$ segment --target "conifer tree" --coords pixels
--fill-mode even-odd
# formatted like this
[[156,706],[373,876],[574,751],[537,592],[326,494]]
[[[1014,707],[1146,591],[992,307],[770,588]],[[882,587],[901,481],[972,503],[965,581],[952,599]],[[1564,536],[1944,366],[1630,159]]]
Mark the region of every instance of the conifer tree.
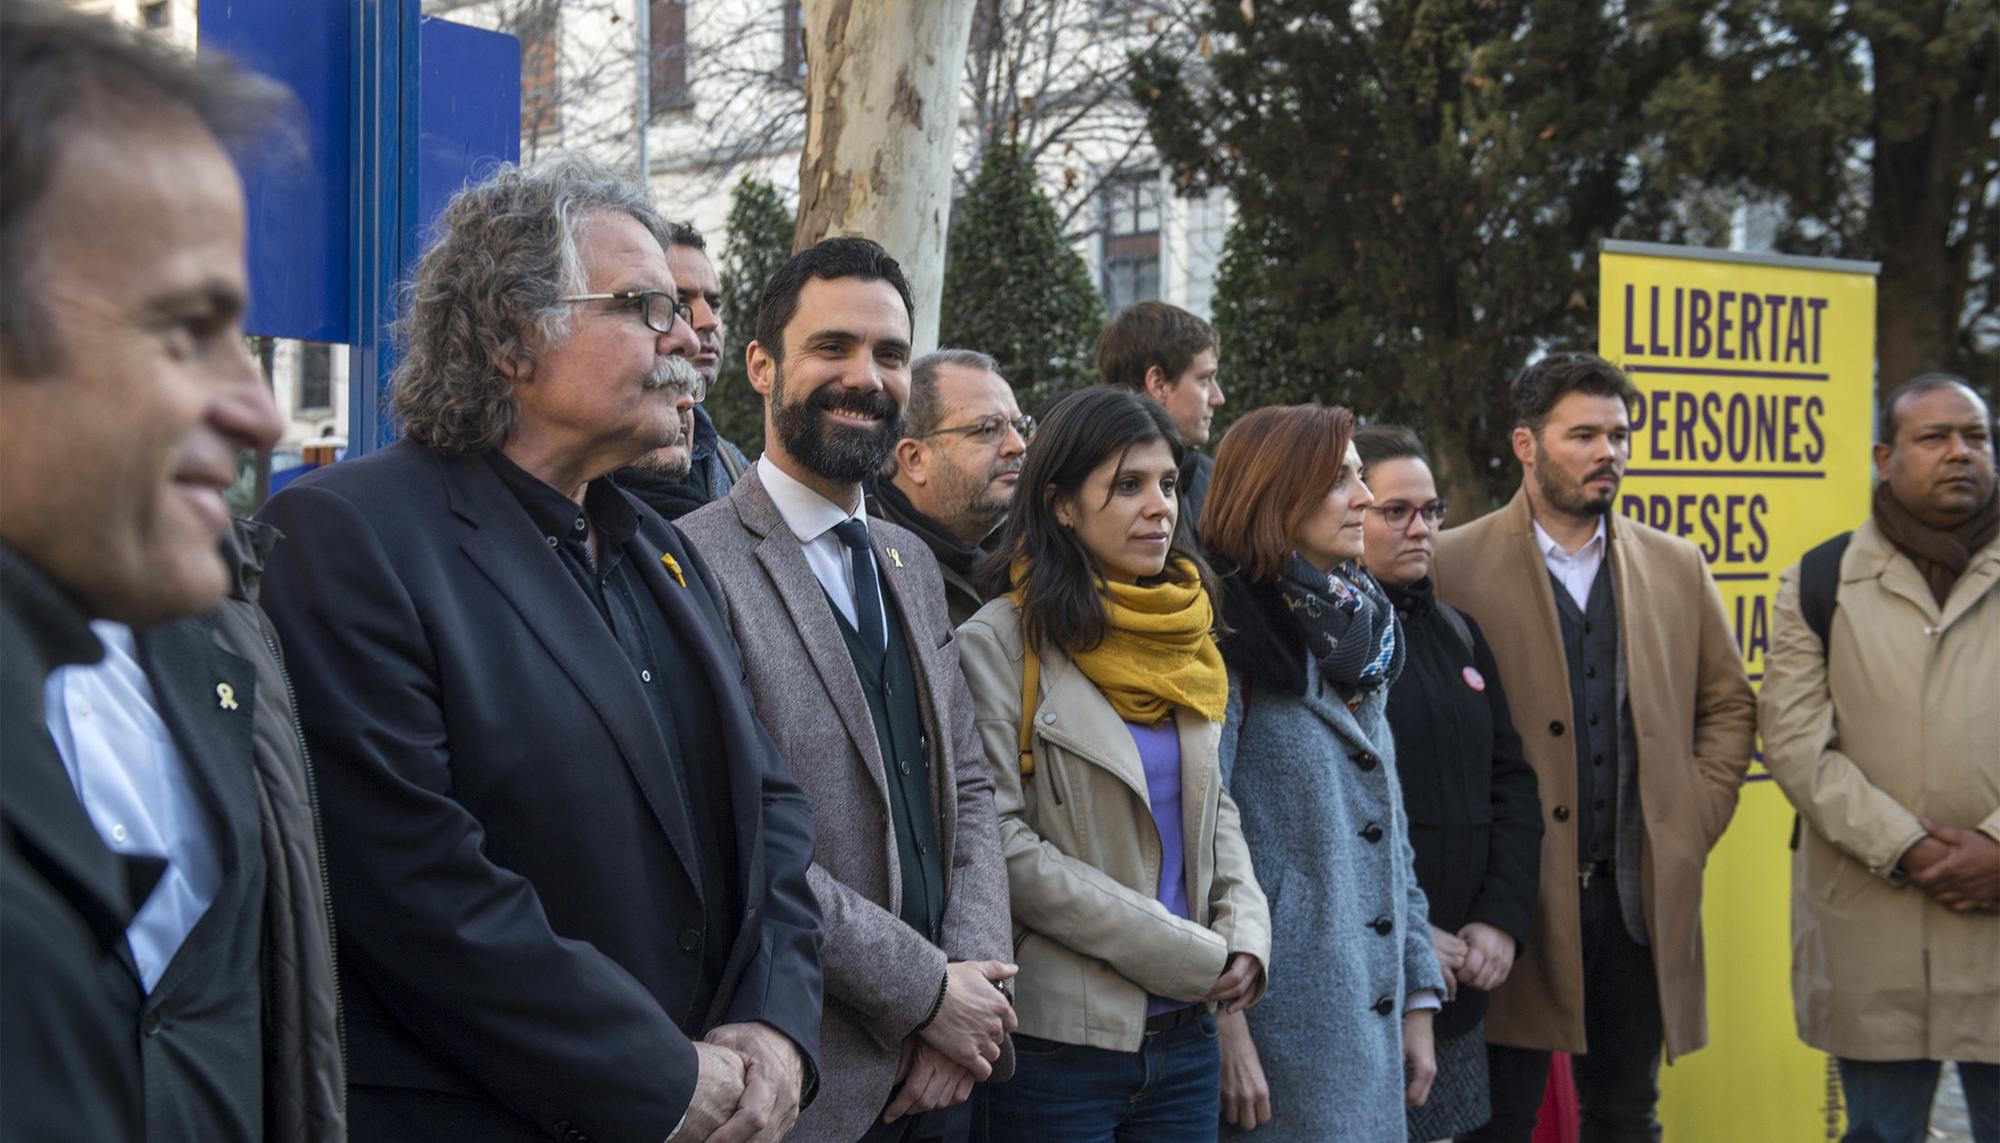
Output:
[[1018,144],[1000,140],[988,146],[965,200],[955,210],[949,234],[940,324],[940,345],[981,350],[995,356],[1025,411],[1047,397],[1094,382],[1094,342],[1103,320],[1102,303],[1082,258],[1064,237],[1059,219]]
[[721,436],[736,443],[752,461],[761,453],[764,428],[762,398],[749,386],[744,361],[744,346],[753,338],[760,299],[766,283],[791,255],[795,216],[773,184],[747,175],[732,192],[732,205],[726,224],[728,237],[719,268],[727,339],[717,383],[704,403]]

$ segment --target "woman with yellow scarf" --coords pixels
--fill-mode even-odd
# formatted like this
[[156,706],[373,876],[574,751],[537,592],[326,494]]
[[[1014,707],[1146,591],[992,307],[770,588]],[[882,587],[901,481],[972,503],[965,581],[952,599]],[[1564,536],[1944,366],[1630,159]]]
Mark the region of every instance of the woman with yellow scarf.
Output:
[[1018,1027],[1014,1080],[975,1093],[974,1139],[1176,1142],[1217,1138],[1220,1070],[1213,1011],[1240,1011],[1262,995],[1270,938],[1267,909],[1218,767],[1218,743],[1229,682],[1215,638],[1209,571],[1178,521],[1176,483],[1184,449],[1160,406],[1120,390],[1099,387],[1065,398],[1043,423],[1026,458],[1008,528],[986,571],[1008,589],[959,629],[960,654],[994,784],[1014,922]]

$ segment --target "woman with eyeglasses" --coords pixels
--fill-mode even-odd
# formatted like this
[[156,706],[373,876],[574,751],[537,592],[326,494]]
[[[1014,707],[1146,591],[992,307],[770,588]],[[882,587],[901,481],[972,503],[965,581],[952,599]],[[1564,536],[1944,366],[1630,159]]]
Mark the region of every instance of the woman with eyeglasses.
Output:
[[1409,1111],[1409,1140],[1436,1140],[1475,1130],[1490,1118],[1483,1022],[1487,993],[1504,981],[1528,936],[1538,883],[1542,827],[1536,781],[1510,717],[1491,651],[1474,620],[1435,598],[1430,577],[1434,536],[1442,527],[1446,510],[1417,437],[1405,427],[1371,426],[1354,435],[1363,474],[1374,498],[1363,527],[1365,563],[1401,617],[1406,649],[1404,671],[1390,693],[1387,709],[1419,880],[1428,900],[1432,941],[1451,978],[1450,998],[1433,1023],[1437,1075],[1427,1102]]
[[1229,429],[1217,450],[1200,536],[1222,579],[1223,650],[1231,687],[1220,758],[1273,919],[1272,976],[1266,999],[1255,1009],[1219,1019],[1225,1134],[1254,1131],[1258,1140],[1379,1143],[1405,1135],[1405,1106],[1424,1103],[1432,1077],[1431,1020],[1447,985],[1431,940],[1425,897],[1416,883],[1386,707],[1406,655],[1395,612],[1376,581],[1360,566],[1364,512],[1373,502],[1351,440],[1354,418],[1345,408],[1304,405],[1252,411]]
[[1212,1142],[1218,1125],[1218,1061],[1212,1008],[1238,1012],[1261,995],[1270,941],[1268,916],[1216,758],[1228,682],[1216,643],[1209,571],[1178,522],[1177,479],[1184,453],[1173,424],[1159,405],[1119,389],[1100,386],[1066,397],[1048,414],[1028,452],[1003,540],[983,569],[1001,594],[959,629],[959,649],[994,787],[1014,921],[1018,1026],[1012,1082],[980,1087],[975,1095],[973,1139],[1033,1143],[1048,1140],[1142,1143]]

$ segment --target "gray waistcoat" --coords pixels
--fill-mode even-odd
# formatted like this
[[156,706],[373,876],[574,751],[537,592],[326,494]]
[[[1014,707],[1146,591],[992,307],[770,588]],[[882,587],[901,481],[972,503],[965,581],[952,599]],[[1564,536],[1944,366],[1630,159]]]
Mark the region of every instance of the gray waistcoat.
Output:
[[1606,560],[1593,581],[1587,609],[1579,610],[1566,588],[1551,575],[1552,587],[1560,617],[1571,692],[1578,778],[1576,816],[1579,866],[1587,867],[1600,861],[1614,861],[1622,914],[1629,934],[1642,945],[1647,943],[1640,880],[1642,830],[1636,774],[1637,744],[1629,709],[1612,568]]

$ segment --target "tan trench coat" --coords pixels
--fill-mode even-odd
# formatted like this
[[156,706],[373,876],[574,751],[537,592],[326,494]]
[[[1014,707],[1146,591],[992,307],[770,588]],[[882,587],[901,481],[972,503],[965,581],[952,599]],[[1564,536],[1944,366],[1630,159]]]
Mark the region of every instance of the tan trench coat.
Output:
[[1065,655],[1044,647],[1034,721],[1035,776],[1024,783],[1017,760],[1024,659],[1018,609],[1005,598],[986,605],[959,630],[960,656],[972,694],[976,724],[991,772],[1010,889],[1017,961],[1016,1006],[1022,1035],[1131,1053],[1141,1046],[1149,994],[1196,1002],[1206,995],[1232,954],[1247,951],[1268,967],[1271,938],[1267,901],[1256,883],[1236,806],[1223,788],[1217,759],[1221,725],[1182,707],[1175,714],[1182,755],[1183,865],[1191,918],[1174,917],[1156,898],[1164,849],[1153,819],[1140,755],[1128,728],[1092,682]]
[[1810,1045],[1838,1056],[1872,1060],[1923,1059],[2000,1063],[2000,916],[1952,913],[1893,872],[1901,855],[1924,835],[1918,816],[2000,838],[2000,539],[1981,550],[1940,609],[1914,565],[1890,546],[1870,521],[1858,528],[1843,559],[1827,658],[1799,611],[1797,566],[1781,576],[1768,670],[1760,701],[1767,766],[1808,825],[1793,860],[1793,991],[1799,1035]]
[[[1641,880],[1669,1060],[1706,1044],[1705,970],[1701,920],[1702,876],[1708,854],[1732,816],[1753,749],[1755,703],[1721,598],[1698,550],[1685,541],[1631,520],[1611,517],[1607,560],[1614,574],[1631,713],[1635,724],[1644,837]],[[1528,949],[1505,984],[1493,993],[1486,1026],[1488,1040],[1513,1047],[1586,1052],[1574,803],[1579,794],[1567,668],[1551,580],[1535,542],[1527,494],[1519,491],[1506,507],[1438,537],[1435,573],[1440,597],[1473,615],[1489,639],[1524,747],[1540,783],[1545,824],[1541,880]]]

